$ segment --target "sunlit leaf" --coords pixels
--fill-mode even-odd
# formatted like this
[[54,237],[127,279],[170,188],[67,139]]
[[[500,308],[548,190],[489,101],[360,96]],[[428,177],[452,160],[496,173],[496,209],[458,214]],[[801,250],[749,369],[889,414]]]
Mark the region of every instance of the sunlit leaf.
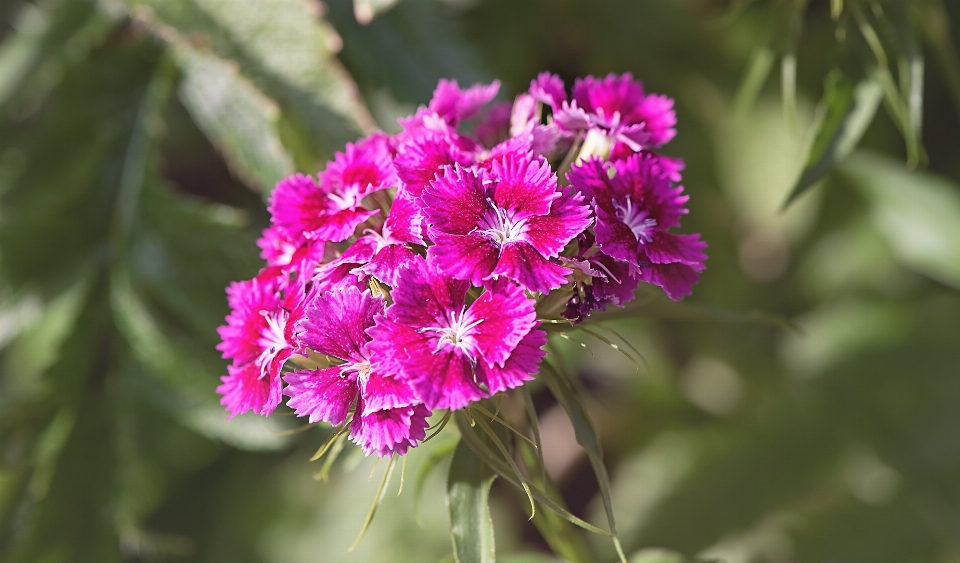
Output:
[[241,10],[232,0],[124,0],[132,13],[145,21],[160,35],[174,41],[198,41],[207,45],[220,57],[237,61],[242,74],[250,78],[259,89],[280,104],[288,128],[295,134],[304,133],[314,157],[328,156],[372,127],[372,121],[360,100],[352,80],[341,68],[334,55],[339,48],[340,40],[336,33],[320,19],[319,4],[293,0],[253,0],[244,2]]
[[871,207],[871,216],[877,229],[885,235],[895,254],[906,266],[956,288],[960,288],[960,187],[936,175],[911,171],[889,158],[869,153],[860,153],[843,165],[843,172],[867,199]]
[[489,491],[497,475],[462,441],[457,447],[452,459],[448,476],[446,501],[451,521],[451,536],[453,543],[455,560],[459,563],[493,563],[496,559],[494,532],[488,504]]
[[294,172],[294,163],[281,143],[277,129],[279,112],[274,102],[267,98],[225,61],[211,54],[180,44],[175,50],[179,65],[183,72],[183,79],[180,85],[180,97],[186,107],[207,136],[219,149],[228,163],[244,181],[266,193],[283,177]]
[[783,205],[784,209],[808,190],[837,164],[843,161],[853,150],[872,121],[884,93],[875,78],[869,78],[854,86],[849,80],[837,75],[832,75],[828,81],[817,119],[814,128],[816,132],[809,150],[806,162],[800,176]]

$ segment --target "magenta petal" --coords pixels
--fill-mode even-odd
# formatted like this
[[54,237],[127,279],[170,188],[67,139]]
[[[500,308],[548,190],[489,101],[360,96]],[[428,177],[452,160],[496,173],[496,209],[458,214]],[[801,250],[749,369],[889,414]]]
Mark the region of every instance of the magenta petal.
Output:
[[428,248],[428,259],[435,263],[441,272],[457,279],[467,280],[477,286],[481,285],[483,279],[489,275],[496,267],[500,250],[494,242],[482,235],[475,233],[464,236],[448,235],[438,233],[434,235],[435,245]]
[[361,266],[360,270],[391,286],[395,286],[398,282],[399,273],[402,268],[410,264],[417,256],[412,250],[401,244],[388,244],[379,251],[368,264]]
[[351,427],[350,438],[361,447],[366,455],[375,453],[382,458],[395,454],[404,455],[410,447],[416,447],[417,443],[425,438],[425,432],[427,425],[426,419],[431,412],[422,405],[383,410],[355,417]]
[[466,235],[475,229],[489,209],[486,193],[481,179],[474,172],[455,165],[451,168],[447,168],[443,176],[431,182],[425,189],[421,198],[423,203],[423,212],[427,222],[431,238],[435,231],[451,234]]
[[513,242],[503,245],[500,258],[492,275],[501,275],[515,280],[528,290],[547,293],[551,290],[559,287],[566,282],[566,275],[570,273],[570,269],[551,262],[545,258],[532,246],[525,242]]
[[692,287],[699,279],[699,271],[692,266],[679,263],[671,264],[657,264],[640,268],[640,276],[641,280],[661,287],[672,300],[679,300],[691,293]]
[[708,245],[700,239],[700,234],[675,234],[664,232],[659,232],[654,236],[653,240],[643,246],[644,253],[651,263],[658,264],[681,263],[702,268],[702,263],[708,258],[703,251]]
[[638,265],[638,241],[636,235],[620,220],[615,216],[606,212],[602,207],[597,207],[597,222],[594,229],[597,244],[607,255],[627,262],[636,266]]
[[286,404],[294,409],[297,416],[308,416],[308,422],[313,423],[322,420],[335,425],[343,424],[358,393],[356,379],[342,375],[340,366],[321,369],[292,371],[284,376],[287,385],[283,392],[290,397]]
[[229,419],[248,411],[263,415],[269,415],[279,404],[281,400],[281,383],[279,377],[261,377],[261,370],[255,363],[250,363],[240,366],[228,365],[228,375],[221,377],[222,384],[217,387],[217,393],[223,395],[220,402],[230,414]]
[[518,344],[502,367],[495,365],[488,365],[484,371],[486,385],[491,395],[509,389],[519,387],[526,381],[532,380],[539,369],[539,364],[545,354],[543,347],[547,344],[546,332],[535,328],[529,332]]
[[658,147],[670,141],[676,134],[676,115],[673,109],[674,101],[666,96],[658,95],[647,95],[635,112],[636,118],[644,123],[649,134],[649,146]]
[[526,297],[522,289],[512,282],[507,284],[499,284],[496,292],[486,291],[470,306],[469,311],[473,318],[482,320],[471,333],[477,342],[480,353],[489,365],[497,364],[502,366],[518,343],[532,328],[536,323],[535,301]]
[[384,224],[382,235],[391,241],[423,245],[424,241],[422,236],[423,220],[419,205],[411,193],[405,189],[399,189],[394,200]]
[[418,403],[419,400],[411,387],[405,382],[393,377],[385,376],[373,371],[367,380],[362,386],[361,393],[363,400],[363,415],[365,416],[375,411],[409,406]]
[[345,209],[328,214],[322,224],[316,225],[314,230],[304,235],[313,240],[324,240],[334,242],[344,241],[351,236],[359,225],[380,212],[376,210],[372,211],[361,208],[357,209]]
[[564,83],[559,76],[546,72],[542,72],[536,79],[531,82],[529,91],[532,96],[539,101],[550,106],[555,110],[563,103],[567,101]]
[[345,360],[361,361],[366,358],[362,350],[369,338],[365,331],[374,324],[374,316],[383,311],[383,299],[373,297],[368,291],[361,291],[350,285],[340,284],[330,291],[319,294],[306,306],[305,317],[300,323],[300,327],[303,331],[301,339],[304,344],[316,351]]
[[416,393],[428,408],[456,410],[463,408],[473,402],[488,396],[476,383],[473,366],[467,358],[457,352],[447,350],[435,353],[437,339],[423,335],[422,339],[416,346],[409,350],[409,355],[404,362],[403,378],[413,387]]
[[373,372],[388,377],[400,378],[403,370],[403,365],[409,355],[408,351],[414,346],[422,344],[423,337],[415,328],[397,323],[391,315],[379,315],[376,319],[376,324],[367,331],[372,340],[368,345],[368,350],[371,354],[370,360]]
[[471,117],[477,113],[481,107],[494,98],[499,90],[500,84],[498,80],[488,85],[477,84],[465,90],[461,90],[456,80],[447,80],[441,79],[427,108],[451,122],[457,122]]
[[559,196],[556,177],[549,165],[542,157],[533,157],[532,153],[525,154],[509,153],[500,160],[494,161],[488,179],[493,180],[493,200],[499,208],[513,212],[518,219],[535,215],[544,215],[549,212],[551,202]]
[[585,230],[591,223],[589,207],[583,204],[583,198],[578,194],[571,195],[564,190],[561,197],[553,201],[549,214],[542,216],[528,218],[527,225],[526,238],[544,257],[551,258],[556,257],[571,240]]
[[449,311],[460,311],[464,304],[469,282],[456,280],[442,274],[433,263],[417,258],[408,267],[401,270],[398,281],[391,294],[395,304],[391,307],[392,315],[401,323],[416,327],[437,326],[446,321]]

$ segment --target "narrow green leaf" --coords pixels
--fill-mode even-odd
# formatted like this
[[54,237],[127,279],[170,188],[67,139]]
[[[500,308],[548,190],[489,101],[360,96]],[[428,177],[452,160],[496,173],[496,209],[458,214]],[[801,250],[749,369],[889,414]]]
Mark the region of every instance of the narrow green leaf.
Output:
[[294,172],[293,161],[281,142],[278,130],[279,110],[275,103],[263,94],[232,65],[210,53],[193,48],[178,42],[173,50],[184,75],[179,90],[180,98],[200,128],[223,155],[227,163],[245,183],[268,194],[280,179]]
[[585,450],[599,485],[600,493],[615,546],[621,561],[627,563],[617,535],[616,522],[613,508],[609,476],[604,463],[602,450],[599,437],[585,409],[568,382],[548,358],[545,358],[541,374],[544,381],[568,416],[574,428],[576,440]]
[[377,511],[385,496],[387,491],[387,485],[389,482],[396,464],[397,457],[391,457],[380,484],[374,501],[368,513],[360,532],[354,542],[347,551],[352,552],[359,544],[373,520]]
[[824,176],[832,167],[841,162],[851,153],[872,121],[883,95],[883,89],[875,78],[868,78],[855,86],[845,78],[835,74],[829,77],[823,99],[821,100],[818,117],[814,127],[815,132],[804,167],[798,180],[781,208],[785,209]]
[[527,496],[530,503],[531,513],[531,518],[535,515],[536,511],[535,502],[526,478],[523,475],[515,461],[512,454],[506,447],[503,442],[486,422],[483,418],[477,417],[475,420],[476,425],[480,427],[486,435],[494,444],[513,471]]
[[448,476],[446,500],[450,518],[454,556],[457,563],[495,563],[496,557],[494,531],[488,504],[489,492],[496,475],[465,443],[460,442],[453,455]]
[[[523,488],[514,471],[503,461],[490,448],[471,426],[469,418],[463,411],[459,411],[454,415],[463,440],[483,462],[490,466],[498,475],[519,489]],[[546,508],[559,515],[569,522],[587,530],[602,536],[611,537],[610,533],[587,522],[575,516],[552,500],[543,490],[538,487],[532,485],[528,488],[535,500]]]
[[533,432],[536,449],[538,465],[540,469],[540,478],[542,482],[546,482],[545,464],[543,457],[543,449],[541,436],[539,422],[534,404],[528,388],[524,386],[519,389],[524,401],[524,405],[528,420]]
[[950,27],[950,18],[941,0],[921,3],[920,9],[920,27],[926,41],[931,46],[943,77],[950,92],[955,109],[955,113],[960,117],[960,58],[951,36]]
[[745,73],[734,100],[734,106],[736,114],[742,116],[746,114],[753,106],[770,73],[775,57],[773,50],[768,47],[763,47],[755,50],[752,54]]
[[867,153],[860,153],[851,158],[843,167],[843,172],[870,202],[872,219],[876,227],[887,239],[898,259],[906,266],[956,288],[960,288],[960,186],[936,175],[907,170],[903,165],[885,157]]

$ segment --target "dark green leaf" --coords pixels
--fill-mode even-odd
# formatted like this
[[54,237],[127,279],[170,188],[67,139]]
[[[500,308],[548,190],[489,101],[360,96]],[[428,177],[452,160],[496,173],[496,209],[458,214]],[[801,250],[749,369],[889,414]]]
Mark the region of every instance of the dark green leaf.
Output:
[[307,147],[313,154],[304,156],[311,158],[328,157],[374,125],[360,100],[354,82],[342,69],[334,56],[340,41],[336,33],[319,18],[318,4],[294,0],[251,0],[243,3],[242,10],[231,0],[125,0],[132,14],[143,19],[162,37],[175,41],[207,43],[218,56],[238,62],[241,73],[250,78],[257,87],[280,104],[288,127],[293,135],[305,134],[306,143],[294,143],[299,147]]
[[831,169],[846,158],[858,144],[863,134],[873,119],[880,101],[883,96],[883,90],[875,78],[866,79],[855,86],[845,78],[835,75],[829,79],[814,128],[815,134],[803,169],[800,176],[783,205],[783,209],[788,206],[817,182]]

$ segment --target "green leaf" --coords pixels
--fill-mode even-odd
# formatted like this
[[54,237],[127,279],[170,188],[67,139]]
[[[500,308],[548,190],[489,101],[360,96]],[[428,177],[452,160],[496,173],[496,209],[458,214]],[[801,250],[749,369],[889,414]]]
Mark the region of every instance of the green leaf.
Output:
[[465,443],[460,442],[454,453],[448,476],[446,500],[451,524],[451,538],[453,543],[455,560],[459,563],[495,563],[496,557],[494,530],[488,504],[489,492],[496,475]]
[[784,209],[822,178],[832,167],[841,162],[851,153],[872,121],[883,95],[883,89],[875,78],[865,79],[855,86],[847,79],[834,74],[829,77],[824,96],[820,104],[819,114],[814,128],[816,132],[803,169],[797,181],[783,205]]
[[610,482],[604,461],[600,440],[595,428],[586,411],[570,384],[549,360],[545,359],[541,374],[544,381],[568,416],[574,428],[576,440],[585,450],[599,485],[600,493],[615,546],[622,563],[627,562],[618,538],[610,488]]
[[32,3],[24,3],[15,26],[16,32],[6,39],[0,47],[0,109],[5,106],[35,74],[36,70],[51,59],[60,55],[68,49],[86,48],[91,43],[101,38],[111,24],[111,19],[95,11],[95,2],[88,0],[56,0],[44,3],[42,8]]
[[413,494],[414,498],[414,515],[418,522],[420,521],[420,514],[419,510],[423,487],[430,473],[445,459],[453,454],[460,440],[451,437],[438,444],[429,451],[429,455],[422,461],[415,481]]
[[[462,410],[454,415],[463,440],[474,452],[478,457],[501,477],[519,489],[524,489],[519,478],[510,466],[499,458],[497,454],[490,448],[471,426],[469,420]],[[555,502],[541,489],[534,485],[529,485],[529,491],[536,501],[546,508],[559,515],[569,522],[587,530],[602,536],[611,537],[610,533],[587,522],[577,517]]]
[[319,18],[318,4],[294,0],[247,0],[241,10],[233,0],[124,0],[132,15],[143,20],[159,35],[169,40],[206,43],[220,57],[237,62],[241,73],[251,79],[258,89],[278,102],[284,113],[284,121],[293,136],[304,136],[307,142],[296,146],[310,146],[314,152],[302,158],[327,157],[366,130],[373,129],[373,122],[359,98],[356,86],[334,57],[341,41],[335,32]]
[[295,172],[293,161],[282,144],[278,132],[279,110],[275,103],[260,92],[232,65],[210,53],[178,43],[173,50],[184,75],[179,90],[180,98],[200,128],[220,151],[229,165],[243,181],[265,193],[269,193],[280,179]]
[[858,153],[843,166],[843,172],[871,204],[871,219],[890,244],[898,260],[908,267],[955,288],[960,288],[960,187],[944,178],[931,174],[907,170],[904,166],[889,158],[869,153]]
[[752,54],[745,73],[734,100],[735,112],[739,115],[745,115],[751,108],[756,100],[770,73],[775,58],[773,50],[768,47],[763,47],[755,50]]

